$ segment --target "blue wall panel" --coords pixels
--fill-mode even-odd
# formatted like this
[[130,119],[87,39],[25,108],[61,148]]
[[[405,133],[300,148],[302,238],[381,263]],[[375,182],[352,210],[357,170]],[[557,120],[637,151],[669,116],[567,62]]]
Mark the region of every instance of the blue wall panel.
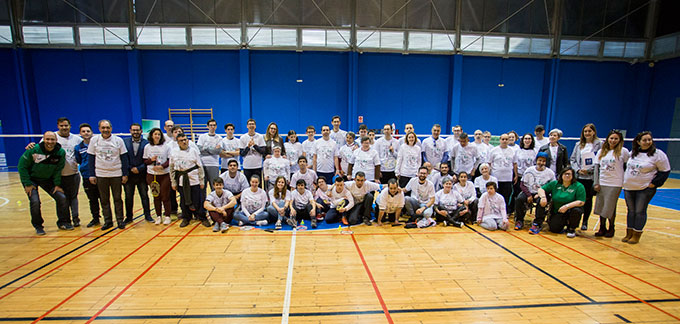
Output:
[[[677,134],[670,134],[673,118],[678,119],[674,114],[676,101],[680,96],[680,58],[658,62],[654,68],[654,75],[652,85],[651,96],[648,108],[646,111],[646,119],[645,130],[650,130],[654,137],[658,138],[672,136],[677,137]],[[664,151],[668,145],[659,145]],[[629,134],[630,138],[635,134]]]
[[545,60],[523,59],[510,59],[464,56],[463,61],[463,72],[460,123],[466,132],[472,134],[476,129],[487,130],[494,134],[498,134],[513,130],[521,135],[526,132],[533,131],[535,125],[539,123],[543,93],[545,73],[545,66],[550,62]]
[[[3,98],[2,103],[2,109],[0,109],[0,120],[2,123],[2,134],[19,134],[26,133],[25,126],[21,116],[24,112],[20,102],[19,91],[19,87],[17,83],[17,76],[15,72],[15,51],[8,49],[0,49],[0,98]],[[27,144],[27,140],[5,138],[1,139],[4,143],[6,157],[8,166],[15,166],[19,156],[23,153],[25,144]]]
[[98,120],[103,118],[110,119],[114,127],[114,132],[126,132],[131,122],[131,116],[126,52],[118,51],[83,51],[61,50],[33,50],[28,53],[31,58],[40,124],[42,131],[56,129],[56,119],[63,116],[69,117],[74,128],[72,132],[77,133],[77,125],[84,122],[91,123],[94,128]]
[[314,125],[320,134],[320,126],[326,124],[330,126],[332,116],[337,115],[341,117],[341,129],[347,129],[348,119],[348,62],[349,58],[348,53],[318,52],[306,52],[301,54],[301,74],[303,81],[300,88],[300,112],[297,118],[298,122],[295,128],[298,132],[305,131],[307,126]]
[[404,123],[412,122],[417,133],[428,134],[433,124],[438,123],[444,128],[447,123],[446,118],[449,104],[450,88],[449,84],[451,57],[447,56],[427,55],[412,55],[367,53],[359,56],[358,91],[358,102],[357,107],[358,115],[364,117],[364,123],[370,128],[380,129],[385,124],[394,123],[403,134]]

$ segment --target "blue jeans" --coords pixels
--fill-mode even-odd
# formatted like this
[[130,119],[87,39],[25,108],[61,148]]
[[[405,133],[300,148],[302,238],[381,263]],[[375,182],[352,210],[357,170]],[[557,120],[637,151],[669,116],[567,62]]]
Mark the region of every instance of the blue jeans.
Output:
[[247,225],[256,225],[256,221],[264,220],[268,220],[269,217],[269,213],[265,210],[262,211],[254,215],[255,216],[253,221],[250,221],[246,215],[243,211],[239,209],[239,210],[234,213],[234,220],[238,223],[239,221],[244,223],[242,224]]
[[[280,215],[279,213],[274,206],[270,205],[266,208],[266,209],[269,215],[269,219],[272,220],[282,221],[285,215],[286,217],[287,211],[288,210],[284,210],[284,215]],[[277,207],[281,208],[286,204],[282,201],[277,203]]]
[[627,208],[627,227],[632,228],[637,231],[642,231],[647,221],[647,208],[652,198],[656,192],[656,188],[647,188],[642,190],[624,190],[624,195]]
[[416,198],[410,197],[406,197],[405,205],[407,212],[409,216],[417,218],[420,216],[422,216],[426,218],[430,218],[432,216],[433,212],[433,207],[426,208],[423,212],[422,215],[416,215],[416,210],[422,207],[425,207],[426,205],[419,202]]

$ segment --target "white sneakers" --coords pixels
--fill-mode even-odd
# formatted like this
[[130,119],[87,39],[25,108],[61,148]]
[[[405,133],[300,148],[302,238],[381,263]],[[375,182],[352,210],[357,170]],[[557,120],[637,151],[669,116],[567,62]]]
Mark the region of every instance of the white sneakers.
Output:
[[156,218],[155,225],[160,225],[162,221],[162,217],[161,216],[157,216]]
[[169,216],[165,216],[164,219],[163,224],[165,225],[169,225],[171,222],[171,218]]

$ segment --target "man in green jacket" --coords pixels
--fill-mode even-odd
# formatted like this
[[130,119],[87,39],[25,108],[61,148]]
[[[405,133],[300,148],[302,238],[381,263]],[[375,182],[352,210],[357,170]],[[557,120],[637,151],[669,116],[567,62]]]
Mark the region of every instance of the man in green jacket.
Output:
[[43,141],[25,152],[21,157],[18,163],[18,170],[22,184],[29,199],[30,205],[31,221],[38,235],[44,235],[43,220],[40,207],[41,204],[38,192],[38,187],[40,187],[50,195],[56,202],[58,219],[57,224],[60,229],[67,230],[73,230],[69,215],[68,205],[66,197],[61,187],[61,173],[65,163],[65,152],[57,142],[57,138],[54,132],[49,131],[44,134]]

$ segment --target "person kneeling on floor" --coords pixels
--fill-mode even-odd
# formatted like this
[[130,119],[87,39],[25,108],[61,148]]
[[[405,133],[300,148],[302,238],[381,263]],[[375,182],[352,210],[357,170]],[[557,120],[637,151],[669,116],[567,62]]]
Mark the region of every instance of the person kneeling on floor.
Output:
[[493,231],[498,229],[507,230],[509,225],[506,210],[505,198],[496,192],[498,186],[493,182],[488,182],[486,185],[486,192],[479,198],[477,222],[480,226],[488,230]]

